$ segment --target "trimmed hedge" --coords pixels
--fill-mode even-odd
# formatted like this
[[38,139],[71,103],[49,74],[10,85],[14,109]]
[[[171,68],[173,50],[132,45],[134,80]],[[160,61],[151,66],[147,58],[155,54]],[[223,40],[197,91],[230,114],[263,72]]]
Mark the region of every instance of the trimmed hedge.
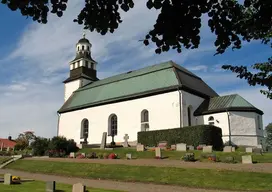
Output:
[[138,142],[147,146],[157,146],[160,141],[167,141],[167,142],[169,146],[173,144],[181,143],[185,143],[188,145],[192,145],[196,147],[197,146],[201,144],[212,145],[214,150],[222,150],[223,146],[222,136],[222,132],[221,128],[211,125],[196,125],[198,126],[194,126],[179,128],[170,129],[142,132],[138,132]]

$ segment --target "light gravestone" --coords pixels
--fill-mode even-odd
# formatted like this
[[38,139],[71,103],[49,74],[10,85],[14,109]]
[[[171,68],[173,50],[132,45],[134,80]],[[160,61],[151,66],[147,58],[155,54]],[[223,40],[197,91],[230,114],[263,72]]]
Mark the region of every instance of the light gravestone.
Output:
[[141,144],[137,144],[137,146],[136,150],[139,151],[144,151],[144,145]]
[[130,160],[131,158],[132,160],[132,154],[126,154],[126,158]]
[[11,151],[10,150],[10,147],[7,147],[7,152]]
[[101,146],[100,144],[100,149],[105,149],[106,145],[107,133],[108,132],[103,132],[102,137]]
[[162,149],[166,149],[167,147],[167,141],[161,141],[158,143],[158,147]]
[[194,146],[190,145],[186,147],[189,149],[187,150],[194,150]]
[[71,158],[75,158],[75,152],[70,152],[69,158],[70,157]]
[[245,164],[252,164],[252,156],[250,155],[245,155],[247,156],[242,156],[242,163]]
[[232,146],[225,146],[223,150],[223,152],[232,152]]
[[8,173],[4,175],[4,184],[7,185],[11,185],[12,183],[12,175],[9,173]]
[[73,185],[73,189],[72,192],[85,192],[86,190],[86,186],[81,183],[77,183]]
[[212,151],[212,146],[203,146],[203,153],[211,153]]
[[86,157],[86,153],[82,153],[80,154],[84,157]]
[[124,143],[123,147],[127,148],[128,146],[128,141],[129,137],[128,134],[125,134],[124,139]]
[[161,158],[162,157],[161,154],[161,148],[160,147],[156,147],[155,150],[155,154],[156,158]]
[[252,153],[253,152],[253,148],[249,147],[246,148],[246,153]]
[[235,152],[236,150],[236,148],[234,147],[232,147],[232,152]]
[[1,151],[3,151],[3,147],[4,143],[2,141],[1,146]]
[[56,182],[54,181],[47,181],[46,184],[46,192],[55,192],[56,190]]
[[176,144],[176,151],[187,151],[187,145],[184,143],[180,143]]
[[171,145],[171,150],[176,150],[176,145]]

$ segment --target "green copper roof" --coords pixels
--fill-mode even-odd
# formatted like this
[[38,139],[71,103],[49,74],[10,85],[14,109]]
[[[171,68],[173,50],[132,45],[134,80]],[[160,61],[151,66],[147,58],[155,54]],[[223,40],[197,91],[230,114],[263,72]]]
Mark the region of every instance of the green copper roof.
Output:
[[173,90],[176,90],[181,87],[190,89],[192,91],[203,95],[203,97],[209,97],[218,96],[216,92],[215,92],[198,77],[192,73],[170,61],[164,63],[158,64],[134,71],[129,72],[111,77],[96,81],[81,88],[74,92],[61,108],[58,112],[61,113],[84,108],[113,102],[117,102],[122,100],[131,99],[142,96],[159,93],[163,91],[165,92]]
[[250,103],[244,99],[244,98],[237,94],[233,94],[233,95],[222,96],[210,98],[211,99],[206,99],[198,108],[194,113],[194,115],[201,115],[214,113],[218,112],[229,111],[254,111],[260,114],[263,114],[263,112],[255,107]]

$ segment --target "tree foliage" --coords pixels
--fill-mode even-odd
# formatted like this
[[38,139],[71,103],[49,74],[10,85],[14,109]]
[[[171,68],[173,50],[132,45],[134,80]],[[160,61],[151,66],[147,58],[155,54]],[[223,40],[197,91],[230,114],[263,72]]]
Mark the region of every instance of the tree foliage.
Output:
[[33,153],[33,155],[37,156],[41,156],[45,154],[45,153],[48,149],[49,144],[50,140],[49,139],[40,137],[36,137],[32,143],[31,142],[31,146]]
[[272,146],[272,123],[269,123],[265,128],[266,133],[267,137],[266,138],[266,142],[268,146]]
[[16,142],[15,149],[18,150],[23,150],[29,147],[32,140],[33,141],[36,137],[34,133],[35,132],[28,131],[20,134],[19,133],[18,139],[17,137]]
[[[270,43],[272,32],[272,1],[266,0],[245,0],[241,3],[236,0],[150,0],[146,0],[146,8],[160,10],[155,24],[142,40],[146,46],[153,42],[156,46],[155,51],[158,54],[174,49],[179,53],[184,49],[194,49],[199,47],[200,43],[200,31],[204,14],[208,16],[208,25],[211,31],[216,37],[214,44],[216,48],[216,54],[223,54],[228,48],[237,49],[242,48],[242,41],[260,40],[266,44]],[[103,35],[114,32],[123,21],[120,14],[121,10],[126,12],[134,7],[134,0],[85,0],[85,5],[74,21],[83,26],[91,31],[95,31]],[[61,17],[66,9],[68,0],[50,0],[50,4],[48,0],[2,0],[1,2],[14,11],[19,9],[24,16],[32,17],[34,21],[42,23],[47,23],[48,11]],[[254,69],[259,69],[260,73],[252,74],[245,66],[239,67],[226,66],[223,68],[239,74],[239,78],[245,78],[252,85],[259,84],[263,86],[267,86],[268,90],[263,92],[271,99],[271,67],[271,60],[267,63],[261,63],[253,66]]]

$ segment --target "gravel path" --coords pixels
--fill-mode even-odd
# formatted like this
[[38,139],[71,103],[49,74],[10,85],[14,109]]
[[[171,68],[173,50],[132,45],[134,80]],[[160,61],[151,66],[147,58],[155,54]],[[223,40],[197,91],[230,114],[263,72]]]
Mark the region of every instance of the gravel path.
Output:
[[81,159],[59,158],[25,158],[25,160],[32,160],[53,161],[65,162],[86,163],[90,163],[111,164],[118,164],[131,165],[148,166],[169,167],[191,168],[208,169],[220,169],[238,171],[257,172],[272,173],[272,163],[268,163],[248,164],[234,164],[218,163],[214,163],[192,162],[184,162],[177,160],[171,160],[163,159],[165,160],[147,159],[135,159],[131,160],[119,159],[116,160],[112,159]]
[[24,178],[25,179],[33,179],[43,181],[50,181],[54,180],[58,183],[73,184],[80,182],[89,187],[107,189],[112,189],[131,192],[186,192],[239,192],[237,191],[214,190],[202,189],[190,188],[184,187],[165,185],[148,184],[142,183],[123,182],[104,180],[98,180],[86,179],[70,177],[57,176],[53,175],[49,175],[33,173],[29,173],[20,171],[5,169],[0,169],[0,174],[9,173],[13,175],[19,176]]

